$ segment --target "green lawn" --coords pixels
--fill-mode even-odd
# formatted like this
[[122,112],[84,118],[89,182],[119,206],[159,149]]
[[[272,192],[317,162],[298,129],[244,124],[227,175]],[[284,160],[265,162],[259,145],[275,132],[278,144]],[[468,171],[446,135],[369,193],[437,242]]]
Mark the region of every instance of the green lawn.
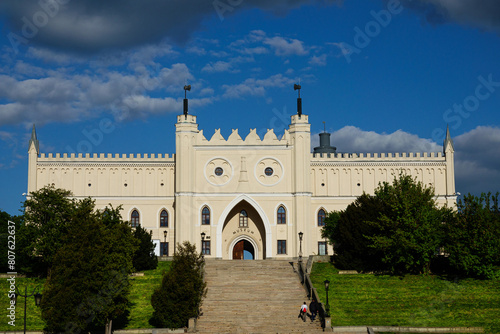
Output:
[[[153,313],[153,309],[150,303],[150,298],[155,288],[160,285],[163,272],[169,269],[171,262],[160,261],[157,269],[144,272],[144,276],[139,276],[131,278],[131,289],[129,299],[131,302],[129,321],[126,328],[151,328],[149,321]],[[16,315],[15,326],[8,325],[10,320],[7,316],[10,299],[8,297],[9,283],[5,277],[0,280],[0,288],[2,292],[0,300],[0,309],[4,311],[1,314],[0,331],[22,331],[24,323],[24,298],[19,298],[16,308]],[[27,303],[27,330],[43,330],[44,323],[41,319],[40,313],[40,309],[35,306],[34,297],[29,297]],[[18,288],[24,292],[24,287],[28,284],[28,294],[37,286],[43,287],[45,280],[26,278],[16,278],[16,284]]]
[[[389,325],[435,327],[461,327],[472,326],[484,327],[487,333],[500,333],[500,282],[496,280],[485,281],[469,279],[451,282],[436,276],[407,276],[403,278],[360,274],[356,275],[338,275],[338,270],[328,263],[316,263],[310,276],[320,295],[321,301],[326,301],[323,280],[330,280],[330,301],[333,326],[360,325]],[[158,269],[151,271],[146,271],[144,276],[133,277],[130,296],[131,306],[129,320],[126,328],[150,328],[149,321],[153,311],[150,302],[151,294],[161,282],[162,272],[170,268],[170,262],[159,262]],[[2,294],[0,302],[0,309],[4,310],[3,319],[0,323],[0,331],[23,330],[24,298],[19,298],[16,310],[16,327],[9,325],[7,315],[9,285],[7,279],[1,278],[0,283]],[[40,311],[34,304],[34,297],[28,299],[27,330],[42,330],[44,325],[40,317]],[[31,292],[33,287],[37,285],[42,286],[45,281],[25,278],[17,278],[16,283],[21,290],[28,284]]]
[[157,269],[144,272],[144,276],[139,276],[132,279],[132,283],[129,300],[131,301],[131,307],[130,311],[129,322],[126,327],[127,329],[142,328],[153,328],[149,323],[149,321],[153,313],[153,308],[151,305],[151,296],[154,291],[161,283],[162,273],[170,268],[171,262],[159,261]]
[[323,281],[327,279],[330,281],[329,300],[333,326],[366,325],[437,327],[483,327],[487,333],[500,333],[500,280],[481,280],[467,279],[452,281],[436,276],[414,276],[396,277],[384,275],[357,274],[353,275],[340,275],[335,267],[329,263],[315,263],[310,277],[320,296],[322,302],[327,301]]

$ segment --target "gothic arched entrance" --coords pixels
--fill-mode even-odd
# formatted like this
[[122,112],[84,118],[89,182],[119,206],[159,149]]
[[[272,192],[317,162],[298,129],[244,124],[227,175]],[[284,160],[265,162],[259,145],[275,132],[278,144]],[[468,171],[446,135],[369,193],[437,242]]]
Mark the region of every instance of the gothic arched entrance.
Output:
[[234,244],[232,254],[232,259],[235,260],[251,260],[255,259],[255,251],[254,247],[250,241],[243,239]]
[[267,230],[260,212],[255,207],[246,200],[240,200],[225,210],[227,213],[224,217],[218,233],[221,243],[219,247],[221,251],[218,256],[223,259],[265,259],[267,252],[266,234]]

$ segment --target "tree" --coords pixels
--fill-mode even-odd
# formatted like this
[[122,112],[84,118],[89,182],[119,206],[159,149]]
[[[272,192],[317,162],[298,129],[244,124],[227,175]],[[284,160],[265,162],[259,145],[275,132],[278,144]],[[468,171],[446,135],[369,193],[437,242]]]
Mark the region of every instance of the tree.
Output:
[[482,193],[479,197],[469,194],[465,196],[463,200],[459,200],[457,204],[458,210],[456,217],[445,225],[445,232],[446,236],[445,251],[449,254],[448,258],[451,266],[458,271],[458,273],[481,278],[492,278],[497,275],[495,267],[500,266],[500,215],[498,203],[498,193],[494,196],[490,193],[486,194]]
[[77,201],[69,199],[71,192],[51,186],[47,186],[39,190],[30,193],[29,199],[24,202],[24,223],[19,232],[18,249],[22,258],[29,259],[25,264],[22,270],[26,272],[45,276],[54,261],[54,257],[58,250],[62,247],[63,237],[68,231],[71,222],[71,218],[77,206]]
[[154,311],[151,321],[156,327],[175,328],[179,328],[187,326],[189,318],[198,317],[198,311],[206,294],[206,284],[203,279],[204,261],[202,254],[196,252],[196,247],[188,242],[186,240],[182,245],[178,245],[177,251],[173,259],[171,269],[163,275],[161,286],[156,289],[151,297],[151,301]]
[[339,212],[334,212],[328,213],[325,219],[325,225],[322,230],[322,237],[328,239],[334,245],[335,253],[335,263],[338,268],[362,271],[375,271],[384,269],[381,262],[382,254],[375,249],[369,246],[369,241],[368,236],[375,234],[376,228],[369,222],[379,216],[383,210],[383,203],[376,197],[364,194],[359,197],[344,210]]
[[416,182],[411,176],[400,175],[390,184],[385,182],[377,187],[374,196],[363,194],[345,210],[340,212],[337,218],[333,216],[331,224],[327,219],[323,232],[336,246],[335,262],[362,271],[387,271],[394,274],[417,273],[429,272],[430,263],[437,250],[442,244],[442,223],[452,217],[452,209],[444,207],[438,208],[434,198],[434,189],[424,187],[421,182]]
[[392,185],[385,182],[375,190],[375,196],[384,203],[385,209],[379,217],[371,222],[380,232],[367,238],[372,242],[369,246],[384,253],[382,260],[387,266],[390,272],[396,274],[403,274],[408,273],[415,274],[429,272],[431,260],[443,242],[442,226],[445,221],[449,220],[452,215],[452,209],[445,207],[438,208],[435,199],[434,189],[425,186],[420,182],[416,182],[410,175],[401,175],[393,181]]
[[136,271],[141,271],[145,270],[156,269],[158,261],[157,257],[154,252],[155,246],[154,242],[152,240],[152,233],[143,228],[139,225],[135,230],[133,234],[137,240],[139,244],[133,258],[133,265]]
[[41,308],[47,332],[61,332],[72,333],[84,331],[88,332],[104,326],[114,319],[125,314],[128,304],[129,282],[128,276],[132,271],[132,259],[138,243],[133,236],[131,228],[128,223],[121,221],[120,208],[107,208],[102,211],[94,211],[94,203],[90,198],[81,201],[70,218],[71,224],[67,233],[64,237],[63,245],[56,253],[49,276],[45,284]]

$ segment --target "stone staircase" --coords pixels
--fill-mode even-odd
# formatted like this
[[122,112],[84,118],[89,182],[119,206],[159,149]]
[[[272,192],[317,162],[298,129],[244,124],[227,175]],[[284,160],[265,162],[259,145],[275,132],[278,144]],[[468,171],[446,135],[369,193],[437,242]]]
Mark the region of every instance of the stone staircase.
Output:
[[200,334],[207,333],[320,333],[322,330],[319,318],[312,322],[308,319],[304,322],[298,318],[300,306],[305,300],[309,305],[309,301],[297,275],[289,262],[274,260],[232,260],[207,260],[205,268],[208,291],[202,306],[202,314],[197,322],[196,329]]

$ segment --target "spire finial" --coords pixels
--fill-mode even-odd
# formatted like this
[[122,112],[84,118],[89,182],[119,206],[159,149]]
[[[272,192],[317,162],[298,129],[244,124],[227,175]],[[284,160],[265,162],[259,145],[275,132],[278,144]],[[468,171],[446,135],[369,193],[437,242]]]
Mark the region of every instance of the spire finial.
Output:
[[34,147],[35,145],[36,153],[39,154],[39,142],[37,139],[35,124],[33,124],[31,136],[29,143],[30,148],[33,143]]
[[448,148],[448,146],[451,146],[451,150],[454,151],[454,148],[453,141],[451,138],[450,132],[449,129],[449,125],[447,125],[446,136],[443,145],[443,151],[446,152]]
[[191,89],[191,85],[185,85],[184,88],[185,93],[184,104],[184,111],[183,111],[185,116],[187,116],[188,112],[188,106],[187,91],[190,91]]
[[[302,106],[300,94],[301,86],[302,85],[298,84],[294,84],[294,90],[298,90],[297,107],[297,113],[300,118],[302,114]],[[300,79],[299,78],[299,82],[300,84]]]

